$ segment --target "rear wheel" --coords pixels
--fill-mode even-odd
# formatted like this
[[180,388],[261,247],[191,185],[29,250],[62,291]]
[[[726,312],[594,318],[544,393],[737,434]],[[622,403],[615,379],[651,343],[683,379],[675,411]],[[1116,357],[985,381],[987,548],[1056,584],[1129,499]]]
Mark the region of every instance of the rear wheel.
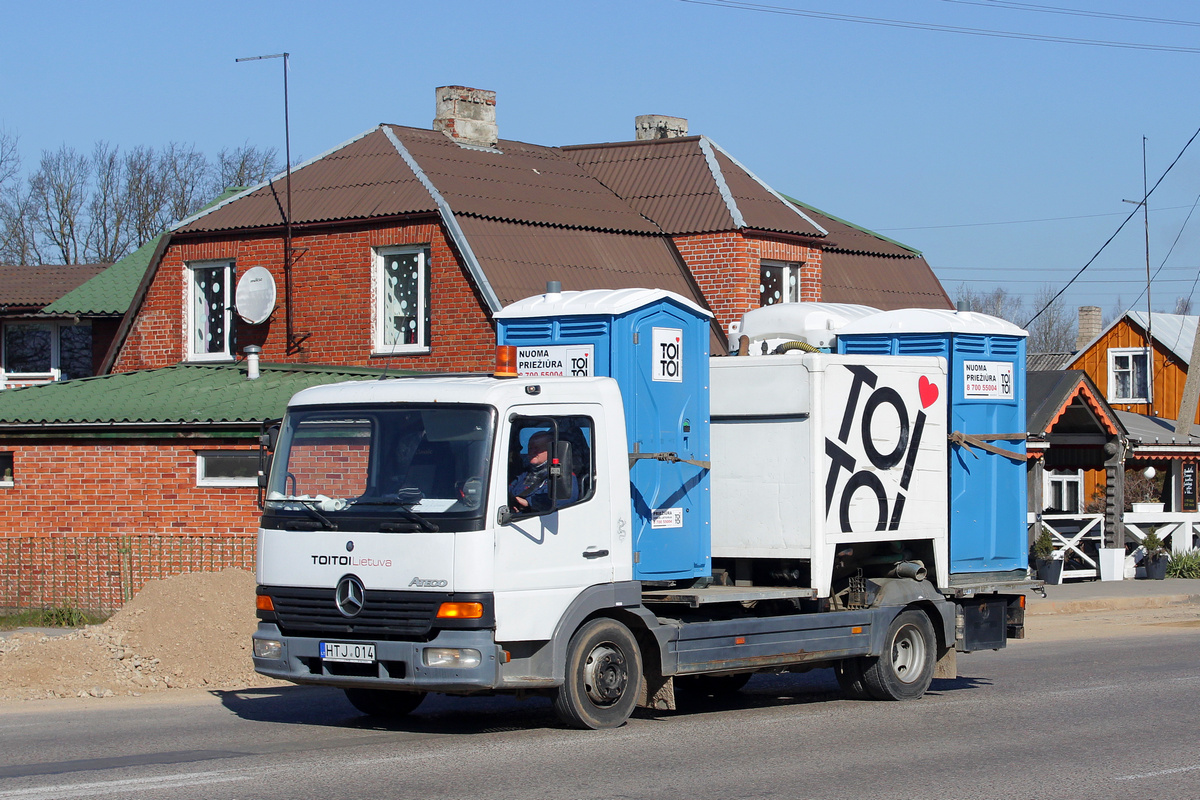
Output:
[[572,637],[568,649],[564,684],[555,693],[553,705],[561,720],[572,727],[595,729],[617,727],[623,724],[631,714],[637,702],[642,676],[642,665],[640,651],[632,634],[624,625],[612,619],[598,618],[585,623]]
[[363,714],[383,718],[398,719],[406,716],[416,709],[425,698],[427,693],[422,691],[400,691],[354,688],[347,688],[343,690],[350,703]]
[[838,662],[834,668],[839,685],[843,692],[849,699],[860,700],[866,700],[872,697],[863,680],[864,658],[848,658]]
[[920,611],[911,609],[901,612],[892,622],[886,636],[886,648],[879,658],[871,659],[863,671],[863,683],[872,696],[881,700],[905,700],[920,698],[930,686],[935,666],[937,646],[936,634],[927,615]]

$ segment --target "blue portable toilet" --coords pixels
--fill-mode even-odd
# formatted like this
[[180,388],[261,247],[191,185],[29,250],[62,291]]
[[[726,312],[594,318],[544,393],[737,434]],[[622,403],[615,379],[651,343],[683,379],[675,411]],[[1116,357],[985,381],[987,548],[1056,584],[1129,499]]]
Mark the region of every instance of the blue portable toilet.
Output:
[[681,580],[711,575],[711,550],[709,490],[709,331],[711,314],[688,299],[665,290],[625,289],[549,293],[512,303],[496,314],[498,344],[517,346],[518,375],[522,374],[522,353],[546,352],[565,365],[563,374],[610,377],[618,382],[623,400],[629,448],[635,579],[647,581]]
[[999,578],[998,573],[1017,573],[1024,578],[1028,564],[1026,457],[1026,396],[1025,353],[1027,332],[1011,323],[985,314],[932,309],[908,309],[883,312],[851,322],[838,332],[838,352],[847,354],[934,355],[948,359],[948,431],[961,433],[1013,455],[1004,455],[952,440],[949,450],[950,573],[961,580],[965,573]]

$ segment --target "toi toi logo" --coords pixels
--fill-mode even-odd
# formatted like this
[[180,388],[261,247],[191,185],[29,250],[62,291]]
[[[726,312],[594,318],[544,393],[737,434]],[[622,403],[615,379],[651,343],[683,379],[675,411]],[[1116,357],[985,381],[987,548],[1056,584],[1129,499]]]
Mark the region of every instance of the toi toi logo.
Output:
[[[852,533],[851,511],[857,493],[862,490],[875,498],[878,510],[875,531],[899,529],[927,418],[924,409],[936,402],[939,394],[937,386],[922,375],[919,383],[918,400],[922,407],[913,414],[901,394],[890,386],[877,386],[878,375],[864,365],[847,365],[852,377],[837,438],[826,438],[825,449],[829,462],[825,491],[827,520],[837,500],[839,531]],[[896,421],[895,444],[885,451],[881,450],[871,435],[876,416],[885,406]],[[891,481],[891,493],[879,476],[901,467],[898,481]]]

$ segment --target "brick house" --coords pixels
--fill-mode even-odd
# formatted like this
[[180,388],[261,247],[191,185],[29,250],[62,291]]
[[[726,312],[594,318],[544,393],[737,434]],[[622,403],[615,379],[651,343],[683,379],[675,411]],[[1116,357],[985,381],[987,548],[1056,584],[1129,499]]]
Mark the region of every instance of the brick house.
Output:
[[[304,376],[288,384],[293,391],[323,375],[364,369],[487,372],[494,362],[494,313],[507,304],[543,291],[548,280],[560,281],[564,290],[641,287],[674,291],[713,311],[712,352],[724,352],[728,326],[759,304],[826,299],[880,307],[952,307],[921,254],[778,194],[707,137],[682,135],[624,143],[551,147],[498,138],[493,93],[443,86],[433,130],[382,124],[293,169],[291,175],[238,193],[175,225],[148,253],[125,314],[94,380],[62,384],[59,392],[0,399],[0,450],[15,461],[10,507],[44,493],[27,520],[5,519],[3,569],[14,559],[42,570],[71,558],[76,570],[43,593],[37,602],[114,603],[114,574],[133,592],[149,577],[195,566],[247,565],[256,525],[255,490],[247,485],[206,486],[201,473],[207,458],[242,460],[253,443],[254,421],[280,414],[290,392],[259,399],[253,415],[231,418],[218,387],[241,371],[246,347],[256,346],[271,369]],[[237,304],[241,281],[275,285],[275,311],[260,319]],[[131,552],[159,553],[183,540],[195,544],[188,557],[137,569],[121,560]],[[133,399],[141,391],[181,402],[141,413],[105,404],[104,397]],[[647,130],[686,134],[684,121],[639,117]],[[27,604],[16,592],[28,571],[0,586],[0,605]],[[111,500],[89,517],[69,510],[93,501],[97,491],[112,493]],[[108,411],[107,417],[70,402],[83,388]],[[240,380],[238,392],[257,396],[265,384]],[[216,508],[222,513],[211,525],[198,512]],[[150,511],[169,506],[180,509],[174,516]],[[109,585],[104,596],[78,593]]]
[[97,313],[71,308],[55,308],[56,303],[110,266],[106,264],[80,265],[0,266],[0,390],[95,374],[101,364],[104,351],[112,340],[119,320],[126,308],[115,314]]
[[[255,187],[175,226],[159,260],[150,265],[107,367],[116,372],[175,364],[235,361],[247,345],[260,346],[265,360],[405,367],[426,370],[488,370],[493,360],[493,313],[509,303],[542,291],[548,280],[559,280],[565,290],[638,287],[670,289],[715,312],[713,346],[722,351],[728,325],[759,304],[823,299],[875,302],[880,308],[952,306],[919,253],[782,197],[705,136],[686,136],[611,144],[548,147],[501,139],[496,135],[494,93],[443,86],[433,131],[381,124],[292,171],[290,225],[283,222],[284,180]],[[270,271],[281,298],[272,318],[256,326],[237,319],[232,296],[237,279],[255,266]]]

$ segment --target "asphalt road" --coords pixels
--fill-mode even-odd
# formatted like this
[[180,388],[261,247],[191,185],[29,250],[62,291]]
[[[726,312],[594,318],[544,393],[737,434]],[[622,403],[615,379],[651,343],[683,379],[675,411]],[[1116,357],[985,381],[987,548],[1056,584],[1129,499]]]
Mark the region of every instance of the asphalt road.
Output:
[[357,714],[338,692],[300,687],[187,697],[169,702],[147,698],[76,703],[29,703],[0,713],[0,799],[133,798],[584,798],[962,798],[1153,798],[1200,798],[1200,736],[1196,735],[1200,692],[1200,628],[1194,623],[1161,625],[1161,632],[1121,638],[1015,642],[1003,651],[960,657],[960,679],[936,681],[924,699],[904,704],[841,700],[830,670],[792,676],[759,676],[730,700],[660,715],[641,711],[622,729],[595,733],[559,727],[546,700],[431,698],[404,725],[376,726]]

